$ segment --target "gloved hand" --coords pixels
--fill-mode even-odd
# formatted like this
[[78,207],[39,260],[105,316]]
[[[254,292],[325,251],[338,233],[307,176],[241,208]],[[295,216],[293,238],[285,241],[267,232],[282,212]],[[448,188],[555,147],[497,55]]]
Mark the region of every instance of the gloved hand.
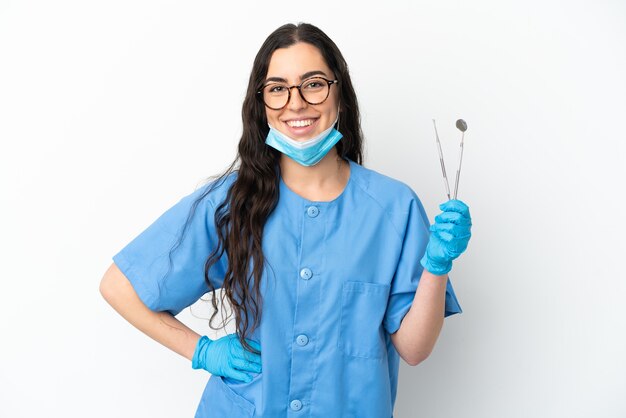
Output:
[[435,223],[430,227],[431,235],[425,253],[420,262],[423,267],[430,272],[436,275],[443,275],[449,272],[452,267],[452,261],[458,257],[466,250],[471,234],[470,230],[472,224],[468,206],[460,200],[453,199],[444,203],[439,206],[444,212],[435,217]]
[[[229,334],[216,340],[211,340],[206,336],[202,336],[198,342],[192,360],[192,369],[205,369],[212,374],[242,381],[248,383],[252,380],[252,376],[246,372],[261,373],[261,359],[259,354],[255,354],[245,350],[238,339],[236,334]],[[260,346],[256,341],[245,339],[256,350],[260,351]]]

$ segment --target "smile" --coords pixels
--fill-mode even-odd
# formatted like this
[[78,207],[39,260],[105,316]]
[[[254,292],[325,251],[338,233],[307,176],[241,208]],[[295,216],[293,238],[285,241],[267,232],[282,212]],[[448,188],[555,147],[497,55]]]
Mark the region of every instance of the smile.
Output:
[[315,122],[315,119],[304,119],[302,120],[291,120],[286,122],[287,125],[291,127],[302,127],[309,126]]

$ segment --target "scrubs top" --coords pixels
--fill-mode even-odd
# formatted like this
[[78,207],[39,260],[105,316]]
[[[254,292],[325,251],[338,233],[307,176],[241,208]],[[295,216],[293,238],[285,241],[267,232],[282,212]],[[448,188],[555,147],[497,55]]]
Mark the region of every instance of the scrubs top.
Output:
[[[408,185],[350,161],[350,178],[341,195],[331,201],[309,201],[288,188],[281,178],[278,204],[265,223],[262,245],[265,261],[261,286],[263,305],[260,327],[248,337],[261,344],[262,371],[247,383],[217,376],[210,377],[197,409],[196,418],[303,417],[312,418],[346,417],[371,418],[392,417],[397,388],[399,357],[389,335],[395,333],[411,306],[423,268],[420,263],[429,238],[429,221],[419,198]],[[214,213],[238,173],[233,171],[219,183],[212,182],[183,197],[112,258],[126,276],[143,302],[153,311],[168,311],[175,315],[198,300],[208,289],[204,281],[204,263],[217,242]],[[168,257],[169,250],[177,241],[194,201],[212,185],[216,186],[198,204],[179,247]],[[445,317],[462,312],[449,279],[445,299]],[[221,288],[227,265],[226,253],[209,272],[214,287]]]

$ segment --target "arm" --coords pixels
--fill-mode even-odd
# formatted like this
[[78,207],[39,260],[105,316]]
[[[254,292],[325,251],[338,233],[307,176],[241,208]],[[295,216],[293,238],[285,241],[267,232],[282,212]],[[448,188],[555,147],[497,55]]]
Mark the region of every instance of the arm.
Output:
[[421,276],[411,308],[402,321],[399,330],[391,335],[391,340],[399,354],[409,365],[415,366],[427,358],[433,350],[444,322],[444,316],[447,274],[437,276],[424,269]]
[[[106,272],[100,284],[100,292],[108,303],[129,322],[138,329],[156,341],[186,358],[191,362],[194,369],[205,369],[213,375],[223,376],[247,382],[251,381],[253,377],[248,372],[261,373],[261,363],[260,354],[248,355],[244,350],[236,336],[231,334],[214,341],[206,337],[202,337],[178,320],[168,312],[154,312],[143,303],[126,277],[113,262]],[[260,351],[260,345],[254,341],[248,340],[252,347]]]
[[113,262],[100,282],[100,291],[105,300],[123,317],[135,327],[156,341],[167,347],[191,361],[196,345],[201,336],[179,321],[168,312],[155,312],[151,310],[142,302],[126,277]]
[[448,273],[452,267],[452,261],[460,256],[466,250],[471,234],[471,220],[469,209],[465,203],[455,199],[441,204],[440,208],[445,212],[435,217],[435,224],[430,227],[431,234],[424,254],[420,262],[423,268],[414,298],[410,309],[403,319],[398,330],[391,337],[392,342],[401,357],[409,364],[415,366],[427,358],[432,351],[442,328],[445,315],[446,288],[448,281]]

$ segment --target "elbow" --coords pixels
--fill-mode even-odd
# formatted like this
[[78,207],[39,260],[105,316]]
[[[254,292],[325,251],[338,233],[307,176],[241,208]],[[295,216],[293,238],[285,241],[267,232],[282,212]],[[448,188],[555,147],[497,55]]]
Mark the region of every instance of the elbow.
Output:
[[403,335],[399,329],[398,331],[391,335],[391,339],[397,352],[404,361],[411,366],[416,366],[428,358],[432,351],[435,344],[429,344],[422,341],[406,341]]
[[411,366],[416,366],[418,365],[428,358],[430,354],[430,352],[419,352],[409,357],[405,358],[404,357],[405,362]]
[[114,263],[105,273],[100,282],[99,287],[99,291],[103,298],[110,304],[115,297],[119,290],[117,285],[118,281],[117,282],[115,273],[120,270],[116,270]]
[[101,279],[99,287],[99,291],[102,297],[108,302],[110,299],[112,295],[112,289],[109,283],[109,281],[107,275],[106,275]]

